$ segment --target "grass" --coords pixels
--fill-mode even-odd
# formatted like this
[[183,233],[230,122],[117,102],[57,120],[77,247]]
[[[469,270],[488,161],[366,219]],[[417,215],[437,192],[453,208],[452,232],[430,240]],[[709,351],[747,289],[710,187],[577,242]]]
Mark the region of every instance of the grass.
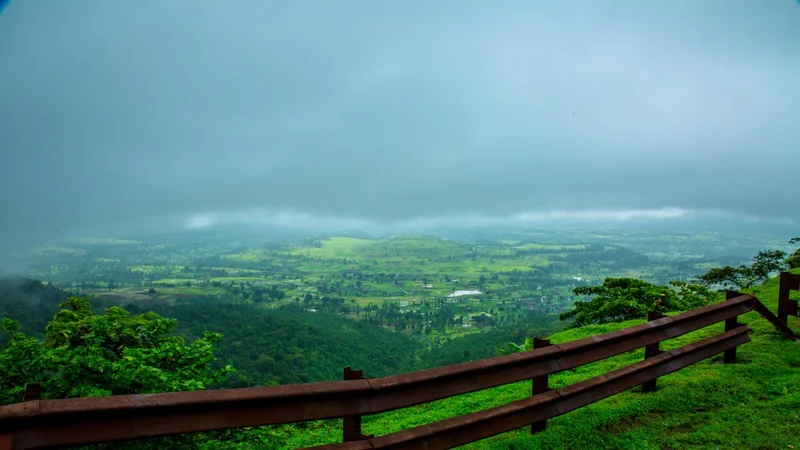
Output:
[[[739,363],[731,365],[713,364],[721,358],[715,357],[659,379],[659,391],[643,395],[638,388],[620,394],[550,421],[546,431],[532,436],[525,430],[511,432],[465,446],[469,448],[505,449],[578,448],[608,449],[629,448],[645,449],[720,448],[774,449],[800,447],[800,370],[800,344],[785,339],[767,322],[755,313],[749,313],[740,319],[752,328],[751,341],[739,348]],[[625,365],[640,360],[640,351],[583,367],[583,375],[590,377],[612,369],[624,359]],[[630,323],[604,327],[590,327],[559,333],[552,338],[555,343],[571,340],[630,325]],[[773,279],[753,292],[774,312],[777,308],[777,280]],[[664,347],[671,348],[715,334],[721,330],[721,324],[667,342]],[[581,381],[577,373],[555,377],[555,386]]]
[[295,250],[291,253],[299,255],[307,255],[311,257],[329,259],[348,258],[355,258],[361,256],[363,249],[373,243],[373,240],[340,236],[330,238],[322,241],[322,247],[302,247]]
[[[753,329],[751,341],[738,349],[739,363],[727,365],[720,364],[721,354],[659,379],[657,392],[643,394],[638,387],[548,421],[546,431],[531,436],[526,427],[461,447],[467,449],[689,449],[777,449],[800,448],[800,345],[785,338],[757,313],[748,313],[739,319]],[[530,394],[530,382],[525,381],[400,410],[363,418],[363,433],[381,435],[501,405],[524,398]],[[341,438],[341,421],[333,420],[294,425],[260,428],[257,433],[260,444],[273,448],[292,448],[338,442]],[[551,386],[557,389],[642,360],[644,351],[638,350],[551,376]],[[590,326],[558,333],[550,337],[554,343],[566,342],[631,326],[642,321]],[[661,348],[675,348],[718,333],[722,330],[722,323],[664,342]],[[774,312],[777,307],[777,279],[772,279],[752,292]],[[800,331],[800,320],[790,318],[790,326]],[[244,443],[232,448],[257,448]]]

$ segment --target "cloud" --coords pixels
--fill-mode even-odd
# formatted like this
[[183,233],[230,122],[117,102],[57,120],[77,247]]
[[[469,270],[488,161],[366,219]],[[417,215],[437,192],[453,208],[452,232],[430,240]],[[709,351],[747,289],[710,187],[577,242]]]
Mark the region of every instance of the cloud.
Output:
[[672,219],[685,217],[692,212],[678,208],[663,208],[652,210],[627,210],[617,211],[597,210],[575,211],[555,211],[543,213],[522,213],[514,215],[514,219],[521,221],[554,220],[568,220],[572,219],[585,220],[610,220],[625,221],[633,219]]
[[[213,205],[221,211],[276,211],[354,222],[405,223],[468,215],[485,218],[600,217],[631,219],[685,214],[678,211],[722,211],[741,216],[798,218],[790,183],[800,162],[798,117],[800,104],[799,7],[791,0],[759,3],[722,0],[660,2],[504,2],[503,9],[486,2],[445,0],[438,2],[206,2],[145,0],[129,3],[88,0],[77,3],[33,1],[11,3],[0,18],[0,209],[4,212],[0,232],[7,242],[23,231],[37,237],[46,232],[90,226],[115,229],[135,223],[192,215]],[[226,219],[205,217],[193,223],[198,228]]]
[[541,212],[524,212],[503,216],[487,216],[478,211],[464,211],[458,214],[422,218],[387,221],[372,220],[356,217],[327,216],[305,213],[256,209],[222,212],[218,211],[193,214],[180,218],[175,218],[173,223],[179,223],[182,228],[188,230],[199,230],[244,225],[261,225],[311,231],[356,230],[380,234],[430,232],[443,228],[456,227],[499,227],[582,225],[603,226],[633,223],[638,225],[674,223],[685,224],[698,224],[704,221],[714,221],[727,227],[737,224],[760,222],[768,226],[793,224],[784,220],[762,220],[755,216],[742,215],[721,211],[700,211],[677,208],[636,210],[589,210],[571,211],[565,210]]

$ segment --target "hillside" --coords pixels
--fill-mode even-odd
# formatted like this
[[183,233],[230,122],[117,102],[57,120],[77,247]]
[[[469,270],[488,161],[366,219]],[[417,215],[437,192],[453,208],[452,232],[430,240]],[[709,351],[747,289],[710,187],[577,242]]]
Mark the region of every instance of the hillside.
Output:
[[[166,317],[177,319],[179,333],[190,338],[201,337],[204,330],[210,329],[223,334],[224,338],[219,342],[218,361],[219,366],[232,365],[239,371],[237,378],[226,384],[225,387],[245,387],[269,384],[285,384],[332,380],[340,380],[344,366],[371,367],[382,376],[405,372],[413,369],[420,344],[411,337],[362,322],[327,314],[284,310],[264,310],[245,304],[212,304],[199,307],[190,304],[152,309]],[[141,312],[153,308],[143,308]]]
[[[739,364],[721,365],[720,355],[659,379],[657,392],[643,395],[638,387],[587,407],[550,420],[546,431],[532,436],[524,428],[462,447],[472,449],[540,449],[555,448],[630,449],[734,448],[761,449],[800,448],[800,344],[786,340],[767,322],[755,313],[749,313],[740,319],[752,328],[751,341],[738,349]],[[363,419],[363,433],[380,435],[503,404],[529,396],[531,386],[529,381],[514,384]],[[339,441],[341,434],[339,420],[297,425],[255,429],[246,434],[256,434],[270,448],[292,448]],[[562,387],[641,360],[644,351],[639,350],[592,364],[551,377],[551,386]],[[631,321],[609,325],[584,327],[551,335],[553,343],[561,343],[631,326],[642,321]],[[777,307],[777,278],[751,291],[774,312]],[[665,342],[661,348],[674,348],[719,332],[723,325],[718,325]],[[800,327],[800,321],[795,319],[790,325],[797,331]],[[258,448],[240,444],[227,448]]]
[[[177,333],[190,340],[202,337],[205,329],[224,334],[217,353],[219,366],[232,365],[239,371],[224,387],[247,387],[255,385],[284,384],[340,379],[343,366],[368,366],[380,375],[388,375],[412,370],[417,367],[417,357],[422,345],[409,336],[366,323],[334,315],[281,309],[263,309],[250,304],[211,304],[157,305],[153,306],[129,304],[125,308],[135,314],[153,310],[165,317],[178,320]],[[19,321],[24,332],[36,336],[42,336],[46,326],[69,293],[43,284],[37,280],[4,278],[0,280],[0,318],[9,317]],[[95,311],[102,312],[108,304],[95,298],[92,303]],[[0,332],[0,350],[7,336]]]
[[[37,280],[21,278],[0,278],[0,317],[10,317],[20,321],[23,332],[37,336],[42,334],[48,322],[58,310],[58,305],[68,296],[64,291],[48,286]],[[4,337],[0,336],[0,344]]]
[[542,336],[563,329],[564,324],[556,315],[531,317],[521,324],[505,328],[493,329],[485,332],[468,334],[464,336],[449,340],[440,346],[432,348],[420,355],[420,360],[417,366],[418,370],[438,367],[489,358],[497,355],[497,348],[506,348],[509,342],[522,342],[527,336]]

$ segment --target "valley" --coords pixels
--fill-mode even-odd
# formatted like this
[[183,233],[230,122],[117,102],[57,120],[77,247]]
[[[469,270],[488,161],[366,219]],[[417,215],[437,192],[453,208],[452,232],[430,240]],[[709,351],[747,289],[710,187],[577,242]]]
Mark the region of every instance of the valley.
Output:
[[[371,323],[438,344],[452,337],[523,322],[528,318],[560,313],[572,306],[574,287],[600,284],[605,277],[627,277],[662,284],[672,280],[688,280],[712,266],[745,262],[752,248],[762,248],[786,241],[769,235],[710,233],[652,233],[624,230],[511,230],[449,238],[420,235],[367,236],[363,234],[309,237],[302,239],[271,239],[231,233],[192,231],[179,234],[118,238],[99,237],[78,239],[39,248],[17,258],[29,267],[26,275],[80,295],[88,295],[104,303],[144,307],[230,303],[247,303],[263,309],[283,308],[306,312],[335,314]],[[741,242],[739,247],[728,245],[731,241]]]

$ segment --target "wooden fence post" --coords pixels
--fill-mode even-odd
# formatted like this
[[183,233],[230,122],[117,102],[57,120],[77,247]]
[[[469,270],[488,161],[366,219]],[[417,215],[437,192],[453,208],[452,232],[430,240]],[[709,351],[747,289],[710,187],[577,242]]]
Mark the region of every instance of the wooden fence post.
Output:
[[[40,400],[40,395],[42,391],[41,383],[29,383],[31,384],[26,384],[22,400],[23,402]],[[12,438],[11,434],[0,434],[0,450],[12,450]]]
[[[645,359],[651,358],[663,352],[659,349],[660,342],[656,342],[645,346]],[[657,379],[653,379],[642,384],[642,392],[645,393],[657,391]],[[651,321],[660,319],[666,316],[656,311],[650,311],[647,316],[647,320]]]
[[788,325],[788,318],[790,315],[794,316],[798,316],[798,300],[790,300],[790,290],[800,290],[800,275],[787,272],[781,272],[779,276],[778,312],[777,316],[783,323]]
[[[736,347],[725,351],[723,360],[724,364],[736,363],[737,359]],[[744,325],[744,324],[738,322],[738,316],[736,316],[725,320],[725,332],[729,331]],[[736,291],[726,290],[726,300],[728,300],[744,295]]]
[[39,400],[42,389],[40,383],[32,383],[26,385],[23,396],[23,402],[30,401]]
[[[546,392],[550,390],[548,383],[548,375],[537,376],[532,378],[532,396]],[[532,423],[530,429],[531,435],[546,429],[546,420],[542,420],[537,422]],[[550,340],[535,338],[533,340],[533,349],[543,348],[552,345]]]
[[[371,438],[373,435],[368,436],[361,433],[361,415],[354,416],[343,417],[343,441],[345,442],[362,440]],[[344,367],[344,380],[358,380],[363,379],[363,371],[357,371],[353,370],[349,367]]]
[[10,450],[12,449],[12,445],[11,436],[10,434],[3,434],[5,435],[0,435],[0,450]]

